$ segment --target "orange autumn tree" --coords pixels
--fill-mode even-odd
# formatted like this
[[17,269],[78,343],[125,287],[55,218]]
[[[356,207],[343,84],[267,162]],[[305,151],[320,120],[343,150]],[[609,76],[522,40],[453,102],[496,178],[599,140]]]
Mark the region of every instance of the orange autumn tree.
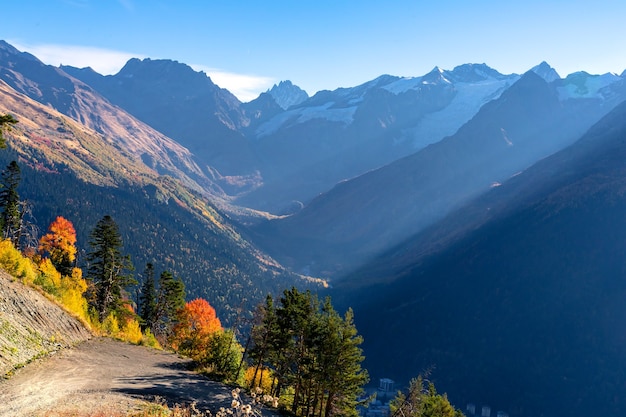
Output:
[[173,329],[173,335],[171,340],[172,346],[182,354],[186,355],[197,361],[202,361],[204,355],[211,342],[211,339],[214,334],[223,330],[220,320],[217,318],[215,310],[207,301],[201,298],[198,298],[189,302],[179,311],[178,322]]
[[47,234],[41,237],[39,244],[39,252],[43,257],[47,252],[52,263],[61,274],[66,275],[71,275],[74,262],[77,250],[75,245],[76,243],[76,232],[72,223],[60,215],[50,224]]

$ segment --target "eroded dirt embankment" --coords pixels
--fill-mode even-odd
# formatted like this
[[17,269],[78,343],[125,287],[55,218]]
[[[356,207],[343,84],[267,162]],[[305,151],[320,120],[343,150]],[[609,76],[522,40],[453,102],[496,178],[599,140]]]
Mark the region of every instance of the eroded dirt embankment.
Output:
[[[120,416],[146,407],[146,401],[154,401],[156,397],[170,406],[196,404],[201,411],[209,410],[214,414],[221,407],[229,407],[232,399],[230,387],[214,382],[188,370],[189,360],[171,353],[125,343],[106,338],[95,337],[77,320],[37,291],[26,287],[0,270],[0,371],[3,375],[12,370],[9,379],[0,380],[0,417],[63,417],[72,416],[85,417],[111,415]],[[272,415],[268,410],[263,410],[263,415]]]
[[34,359],[71,346],[91,338],[92,334],[80,321],[49,300],[39,292],[23,284],[0,269],[0,378],[16,368],[28,363]]

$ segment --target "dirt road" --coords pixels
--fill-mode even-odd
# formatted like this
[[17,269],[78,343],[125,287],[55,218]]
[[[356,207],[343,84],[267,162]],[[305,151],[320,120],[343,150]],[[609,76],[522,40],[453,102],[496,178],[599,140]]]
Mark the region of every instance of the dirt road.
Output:
[[127,344],[104,338],[94,338],[73,349],[65,349],[50,357],[33,363],[17,371],[13,377],[0,383],[0,417],[41,416],[54,416],[60,413],[64,415],[87,416],[102,412],[111,413],[128,411],[138,407],[139,399],[152,400],[157,396],[166,400],[169,405],[178,404],[185,405],[196,402],[200,410],[210,410],[214,413],[222,406],[229,408],[232,399],[230,389],[222,384],[210,381],[186,369],[187,361],[173,354]]

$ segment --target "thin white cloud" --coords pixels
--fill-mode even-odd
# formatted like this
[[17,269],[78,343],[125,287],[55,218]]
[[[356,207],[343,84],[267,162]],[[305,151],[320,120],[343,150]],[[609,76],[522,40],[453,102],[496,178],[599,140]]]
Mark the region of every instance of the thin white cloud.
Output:
[[217,85],[228,90],[238,98],[241,102],[247,102],[257,98],[259,94],[267,90],[277,81],[270,77],[261,76],[246,74],[239,74],[200,65],[190,65],[194,70],[205,72],[211,79]]
[[51,65],[58,66],[62,64],[81,68],[90,67],[97,72],[104,75],[115,74],[122,68],[129,59],[134,58],[145,58],[142,56],[126,52],[86,46],[49,44],[32,45],[22,44],[18,42],[10,42],[13,46],[19,50],[29,52],[45,63]]

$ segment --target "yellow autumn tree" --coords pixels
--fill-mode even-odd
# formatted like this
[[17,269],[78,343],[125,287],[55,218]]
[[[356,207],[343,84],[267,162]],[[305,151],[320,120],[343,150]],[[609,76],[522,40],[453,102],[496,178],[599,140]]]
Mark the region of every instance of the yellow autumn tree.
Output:
[[39,270],[39,275],[35,281],[35,284],[41,287],[45,291],[50,294],[54,295],[58,297],[61,292],[61,275],[58,271],[53,264],[50,259],[46,258],[40,262],[38,266]]
[[267,368],[263,368],[257,371],[254,367],[251,367],[246,370],[245,375],[245,385],[251,389],[255,388],[259,388],[261,393],[268,393],[272,392],[272,388],[275,382],[273,372]]
[[26,284],[32,284],[37,278],[38,274],[37,269],[30,259],[24,257],[19,250],[17,250],[9,239],[0,240],[0,267],[13,276],[21,280]]
[[87,282],[82,277],[82,270],[78,268],[73,268],[71,275],[61,276],[61,290],[59,298],[62,304],[70,311],[87,321],[89,317],[87,299],[83,296],[87,289]]

